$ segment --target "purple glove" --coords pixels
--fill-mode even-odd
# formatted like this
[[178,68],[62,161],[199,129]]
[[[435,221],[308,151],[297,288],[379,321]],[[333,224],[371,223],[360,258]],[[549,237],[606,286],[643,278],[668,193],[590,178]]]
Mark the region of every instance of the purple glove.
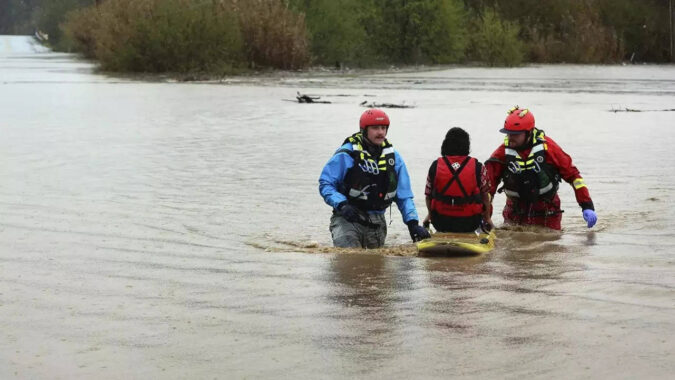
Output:
[[597,215],[594,210],[589,209],[585,209],[584,211],[583,209],[583,217],[584,219],[587,223],[588,228],[592,227],[596,224],[597,220]]

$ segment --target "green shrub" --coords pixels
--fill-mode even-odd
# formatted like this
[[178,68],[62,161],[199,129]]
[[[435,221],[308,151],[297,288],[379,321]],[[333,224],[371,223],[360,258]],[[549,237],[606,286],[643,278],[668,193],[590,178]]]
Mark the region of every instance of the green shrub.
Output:
[[466,29],[467,25],[466,21],[466,13],[461,2],[446,0],[433,3],[433,13],[436,17],[428,24],[426,32],[421,40],[421,50],[432,63],[448,63],[457,62],[463,59],[467,41]]
[[[87,32],[93,35],[95,56],[104,70],[139,72],[204,72],[227,73],[237,69],[243,61],[243,47],[237,17],[232,9],[217,2],[192,1],[188,0],[108,0],[92,10],[83,11],[79,18],[76,14],[64,27],[74,37],[88,44]],[[93,21],[97,26],[92,30],[85,30]],[[91,18],[86,21],[80,18],[87,17]]]
[[460,0],[375,0],[376,11],[374,19],[368,21],[370,42],[374,48],[391,61],[406,63],[444,63],[457,62],[463,58],[466,42],[464,8]]
[[524,56],[524,44],[518,39],[519,29],[517,25],[500,19],[499,15],[493,9],[485,9],[472,26],[473,32],[471,38],[469,50],[469,56],[473,59],[483,62],[491,66],[516,66],[522,63]]
[[51,0],[47,1],[43,0],[38,4],[33,13],[33,20],[36,28],[47,34],[49,37],[48,43],[57,50],[68,50],[67,42],[64,38],[62,29],[60,26],[64,21],[68,12],[78,9],[91,4],[91,0]]
[[377,57],[368,51],[366,41],[367,36],[364,24],[364,14],[368,14],[368,10],[372,10],[372,2],[360,0],[295,0],[290,2],[296,11],[305,15],[305,19],[310,42],[312,58],[315,63],[326,65],[339,65],[344,64],[367,65],[377,61]]
[[64,22],[61,27],[64,37],[61,44],[64,49],[69,51],[72,50],[80,52],[87,58],[91,59],[96,57],[96,43],[94,29],[95,31],[99,24],[98,13],[96,7],[88,7],[75,10],[68,13]]
[[635,51],[641,59],[660,60],[668,59],[663,48],[668,42],[668,3],[661,0],[482,0],[466,3],[474,10],[480,10],[483,6],[495,9],[502,19],[521,26],[519,37],[526,44],[528,51],[527,59],[536,62],[574,62],[583,63],[614,62]]
[[594,0],[603,24],[611,28],[616,37],[618,51],[623,54],[624,60],[633,58],[639,61],[664,62],[670,61],[670,33],[669,2],[662,0]]

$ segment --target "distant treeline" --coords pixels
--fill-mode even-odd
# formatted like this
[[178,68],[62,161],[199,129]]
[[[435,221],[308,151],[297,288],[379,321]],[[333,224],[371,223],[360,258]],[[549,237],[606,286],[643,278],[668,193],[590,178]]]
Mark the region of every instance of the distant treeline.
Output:
[[0,33],[30,33],[38,29],[48,34],[50,43],[57,49],[76,51],[97,60],[105,70],[143,72],[230,73],[251,68],[301,69],[311,65],[368,67],[388,65],[465,63],[474,62],[494,66],[512,66],[527,62],[610,63],[622,61],[665,62],[670,61],[670,35],[669,0],[149,0],[0,0]]

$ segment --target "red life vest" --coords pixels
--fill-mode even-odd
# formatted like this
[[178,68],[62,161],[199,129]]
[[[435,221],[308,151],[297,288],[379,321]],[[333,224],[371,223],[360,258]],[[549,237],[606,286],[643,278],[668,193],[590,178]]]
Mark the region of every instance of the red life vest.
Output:
[[433,185],[432,192],[431,210],[441,215],[455,217],[468,217],[481,214],[483,209],[482,198],[480,191],[480,165],[476,159],[468,156],[444,156],[437,160],[436,172]]

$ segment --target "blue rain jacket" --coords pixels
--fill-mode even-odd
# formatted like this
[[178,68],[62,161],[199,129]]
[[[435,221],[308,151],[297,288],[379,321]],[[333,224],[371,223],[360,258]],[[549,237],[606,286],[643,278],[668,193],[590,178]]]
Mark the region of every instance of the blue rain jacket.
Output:
[[[348,170],[354,166],[354,161],[352,157],[345,152],[340,152],[331,157],[324,167],[319,178],[319,191],[325,202],[331,207],[336,208],[342,202],[347,201],[347,197],[338,190],[343,182]],[[397,185],[395,201],[402,216],[404,223],[414,220],[420,221],[413,200],[413,193],[411,188],[410,179],[406,166],[402,158],[397,151],[394,151],[395,157],[395,168],[398,183]],[[346,143],[339,149],[353,150],[352,143]],[[383,214],[386,210],[373,210],[367,212],[377,214]]]

